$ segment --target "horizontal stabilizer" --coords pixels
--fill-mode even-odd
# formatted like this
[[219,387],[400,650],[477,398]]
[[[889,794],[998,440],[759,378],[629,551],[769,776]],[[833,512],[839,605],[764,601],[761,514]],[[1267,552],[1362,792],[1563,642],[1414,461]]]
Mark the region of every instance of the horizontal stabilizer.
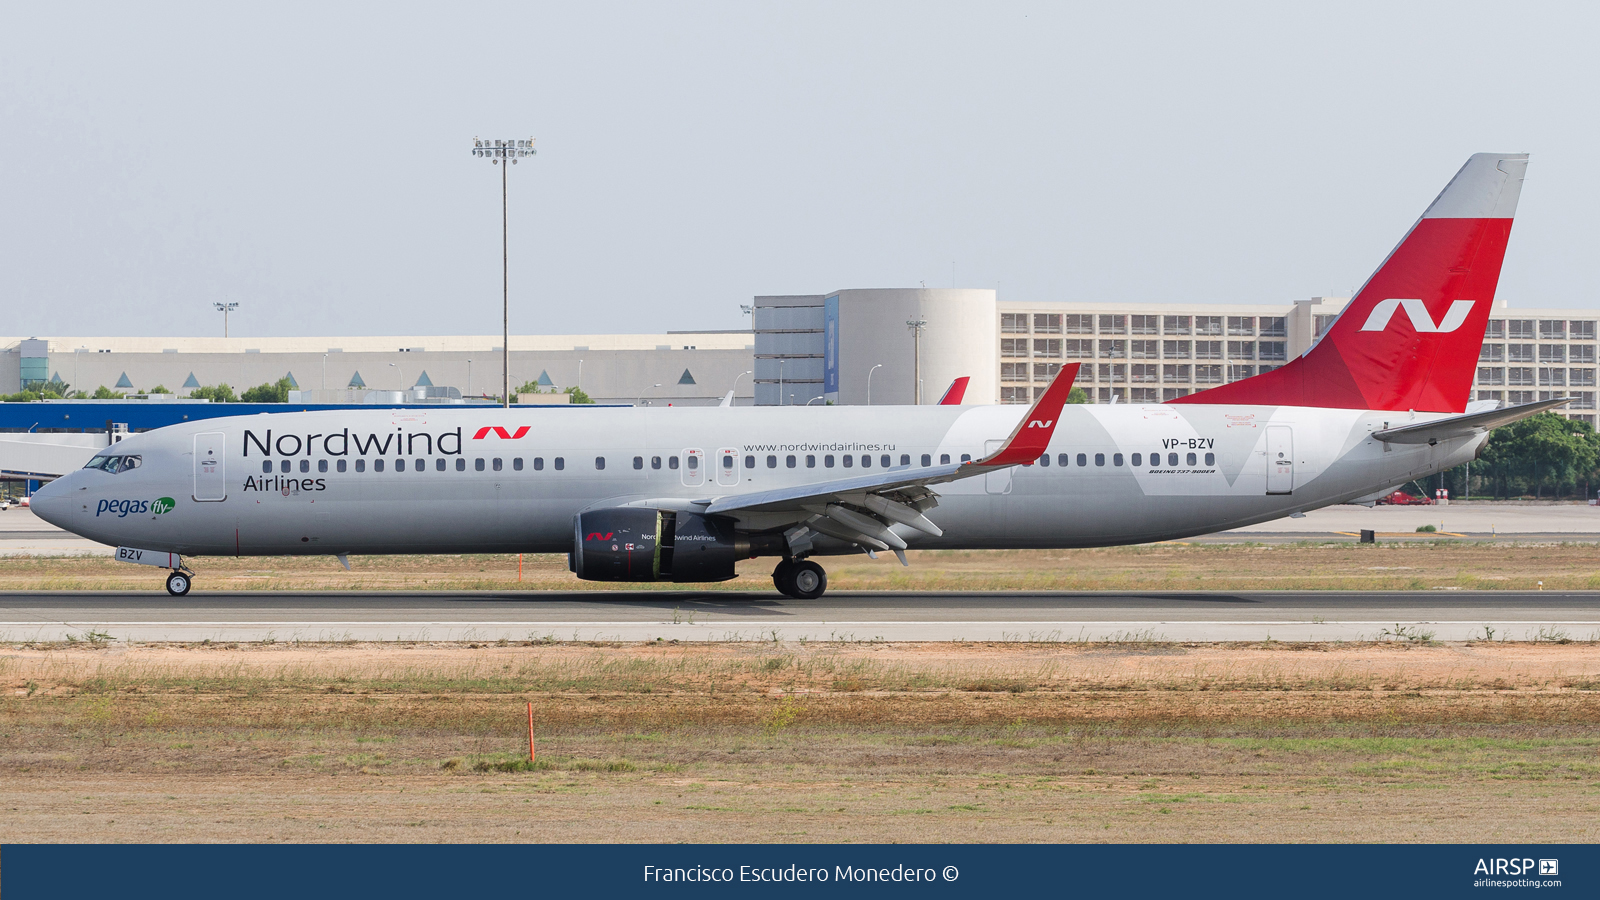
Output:
[[1494,428],[1511,423],[1571,402],[1572,398],[1560,398],[1499,409],[1382,430],[1373,433],[1373,437],[1381,441],[1404,444],[1434,444],[1442,440],[1472,436]]

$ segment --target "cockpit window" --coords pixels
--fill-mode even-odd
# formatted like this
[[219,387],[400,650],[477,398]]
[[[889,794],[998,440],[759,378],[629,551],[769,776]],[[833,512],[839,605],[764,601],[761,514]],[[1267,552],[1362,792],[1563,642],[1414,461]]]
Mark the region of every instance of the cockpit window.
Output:
[[85,467],[87,469],[99,469],[113,474],[137,468],[142,464],[142,457],[137,455],[97,455],[91,459]]

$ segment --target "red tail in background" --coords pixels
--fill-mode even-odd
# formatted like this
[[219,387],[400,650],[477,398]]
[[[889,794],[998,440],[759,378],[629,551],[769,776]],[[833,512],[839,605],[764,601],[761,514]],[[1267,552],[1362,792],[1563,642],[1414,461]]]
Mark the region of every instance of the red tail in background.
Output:
[[1466,407],[1527,164],[1527,154],[1477,154],[1472,156],[1310,351],[1273,371],[1167,402],[1209,404],[1286,405],[1357,409],[1462,412]]
[[970,380],[970,376],[960,376],[955,379],[940,400],[938,405],[961,405],[965,393]]

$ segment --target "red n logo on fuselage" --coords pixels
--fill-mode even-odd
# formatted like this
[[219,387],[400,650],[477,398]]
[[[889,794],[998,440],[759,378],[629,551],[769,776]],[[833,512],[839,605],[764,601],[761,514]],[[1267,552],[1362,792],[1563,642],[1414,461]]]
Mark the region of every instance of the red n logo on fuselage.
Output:
[[477,440],[485,439],[492,431],[498,438],[509,440],[522,438],[530,431],[530,426],[523,425],[517,428],[514,433],[509,433],[505,428],[498,426],[486,426],[479,429],[472,439]]
[[601,541],[607,541],[612,539],[615,533],[607,533],[603,535],[597,532],[593,533],[589,533],[586,537],[586,541],[600,540]]

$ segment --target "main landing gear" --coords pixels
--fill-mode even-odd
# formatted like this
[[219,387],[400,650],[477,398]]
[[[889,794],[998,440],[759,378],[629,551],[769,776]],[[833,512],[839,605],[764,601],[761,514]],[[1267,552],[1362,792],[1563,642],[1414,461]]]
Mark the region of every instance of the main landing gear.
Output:
[[192,574],[175,570],[170,573],[166,581],[166,588],[172,596],[184,596],[188,594],[192,585]]
[[809,560],[793,560],[785,559],[779,563],[773,572],[773,578],[776,588],[785,595],[797,599],[809,600],[818,598],[825,592],[827,584],[826,571],[818,564]]

